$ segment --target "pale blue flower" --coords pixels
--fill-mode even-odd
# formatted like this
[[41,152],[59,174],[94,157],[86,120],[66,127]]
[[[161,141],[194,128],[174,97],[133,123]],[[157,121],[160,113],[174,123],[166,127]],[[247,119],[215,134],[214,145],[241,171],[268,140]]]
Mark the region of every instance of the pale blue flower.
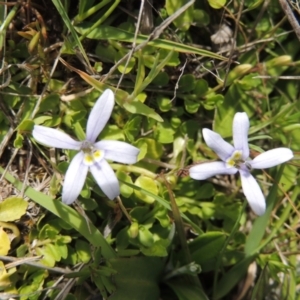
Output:
[[71,162],[65,176],[62,193],[62,201],[66,204],[71,204],[76,200],[84,184],[89,169],[94,178],[106,196],[112,200],[120,194],[120,189],[118,179],[106,159],[122,163],[131,164],[135,163],[140,150],[137,148],[125,142],[110,140],[103,140],[96,143],[96,139],[105,126],[111,115],[114,105],[114,95],[112,91],[107,88],[99,98],[95,104],[88,118],[86,132],[86,140],[82,141],[76,141],[66,134],[59,130],[50,128],[43,126],[35,125],[32,133],[34,138],[40,143],[52,147],[74,150],[79,150]]
[[244,113],[236,113],[233,122],[233,141],[234,147],[228,143],[218,134],[208,129],[203,129],[203,136],[206,143],[219,157],[223,161],[209,162],[201,163],[190,168],[190,177],[194,179],[203,180],[215,175],[222,174],[234,174],[239,171],[241,177],[242,189],[253,211],[258,215],[264,214],[266,207],[265,198],[256,180],[250,173],[251,169],[263,169],[275,166],[285,162],[293,158],[293,154],[291,150],[287,148],[278,148],[261,153],[252,160],[249,157],[248,135],[249,125],[249,120],[247,114],[243,112]]

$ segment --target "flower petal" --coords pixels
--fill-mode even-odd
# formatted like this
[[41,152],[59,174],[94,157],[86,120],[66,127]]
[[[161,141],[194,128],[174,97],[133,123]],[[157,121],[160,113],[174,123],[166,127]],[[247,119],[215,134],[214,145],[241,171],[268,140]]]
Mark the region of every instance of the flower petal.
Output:
[[81,147],[81,142],[75,140],[65,133],[56,129],[38,125],[35,125],[33,130],[32,133],[33,137],[40,143],[50,147],[60,148],[64,149],[68,149],[79,150]]
[[94,144],[97,149],[104,150],[105,154],[105,159],[113,160],[114,161],[128,164],[132,164],[136,163],[138,154],[139,154],[140,150],[137,148],[127,143],[119,141],[107,140],[103,140]]
[[242,157],[245,161],[249,156],[248,136],[248,132],[250,124],[249,123],[249,119],[246,113],[244,112],[242,113],[236,113],[234,117],[233,124],[233,138],[234,146],[236,150],[242,150]]
[[68,204],[68,205],[74,202],[77,198],[84,184],[86,176],[87,176],[88,168],[83,162],[84,154],[83,152],[78,152],[74,157],[70,164],[65,176],[64,185],[63,183],[62,199],[63,203]]
[[103,129],[110,117],[114,106],[114,96],[113,92],[109,89],[108,89],[103,92],[103,93],[98,99],[95,104],[89,116],[87,124],[86,135],[86,139],[90,142],[95,142],[96,139],[100,133]]
[[253,160],[249,162],[252,168],[256,169],[260,169],[269,168],[278,165],[287,161],[293,158],[293,153],[290,149],[286,148],[277,148],[265,152],[260,154],[253,159]]
[[112,200],[120,194],[120,189],[118,180],[114,172],[110,166],[105,159],[104,159],[99,162],[95,164],[90,167],[90,170],[94,178],[99,186],[102,190],[105,195],[111,200]]
[[266,205],[265,198],[257,182],[253,176],[248,171],[240,170],[241,180],[242,184],[242,188],[248,202],[255,214],[260,215],[258,216],[263,215],[266,209]]
[[216,162],[208,162],[199,164],[194,166],[189,169],[190,177],[194,179],[200,180],[204,180],[213,176],[221,174],[234,174],[238,171],[237,170],[236,168],[227,168],[225,163],[223,162],[218,161]]
[[224,140],[219,134],[212,131],[210,129],[204,128],[203,131],[203,136],[206,143],[223,161],[225,161],[231,156],[234,151],[234,147]]

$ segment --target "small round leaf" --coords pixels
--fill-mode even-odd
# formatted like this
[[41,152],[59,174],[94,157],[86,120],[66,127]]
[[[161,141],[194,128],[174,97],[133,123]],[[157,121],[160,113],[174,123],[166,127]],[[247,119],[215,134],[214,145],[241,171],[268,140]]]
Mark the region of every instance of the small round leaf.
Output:
[[26,211],[28,204],[24,199],[17,197],[11,197],[6,199],[1,203],[0,204],[0,221],[7,222],[8,222],[20,219],[22,215],[23,215],[27,212]]

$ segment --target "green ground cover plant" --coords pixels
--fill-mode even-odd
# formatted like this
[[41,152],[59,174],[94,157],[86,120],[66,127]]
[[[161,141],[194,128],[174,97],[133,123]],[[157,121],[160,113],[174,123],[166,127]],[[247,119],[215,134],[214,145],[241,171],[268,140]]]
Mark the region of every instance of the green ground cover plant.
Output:
[[0,299],[30,299],[191,300],[218,299],[299,299],[299,167],[300,133],[299,70],[300,48],[298,19],[300,8],[297,1],[225,0],[168,0],[164,1],[150,0],[75,0],[5,1],[0,3],[0,51],[1,55],[0,84]]

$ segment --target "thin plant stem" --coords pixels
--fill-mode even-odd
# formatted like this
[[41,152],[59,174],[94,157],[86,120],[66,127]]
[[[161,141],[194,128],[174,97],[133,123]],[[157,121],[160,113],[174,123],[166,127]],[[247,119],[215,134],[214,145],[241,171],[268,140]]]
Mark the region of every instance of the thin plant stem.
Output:
[[122,211],[126,217],[129,221],[131,224],[132,222],[132,220],[126,209],[123,204],[121,199],[120,196],[117,196],[117,202],[119,205]]

